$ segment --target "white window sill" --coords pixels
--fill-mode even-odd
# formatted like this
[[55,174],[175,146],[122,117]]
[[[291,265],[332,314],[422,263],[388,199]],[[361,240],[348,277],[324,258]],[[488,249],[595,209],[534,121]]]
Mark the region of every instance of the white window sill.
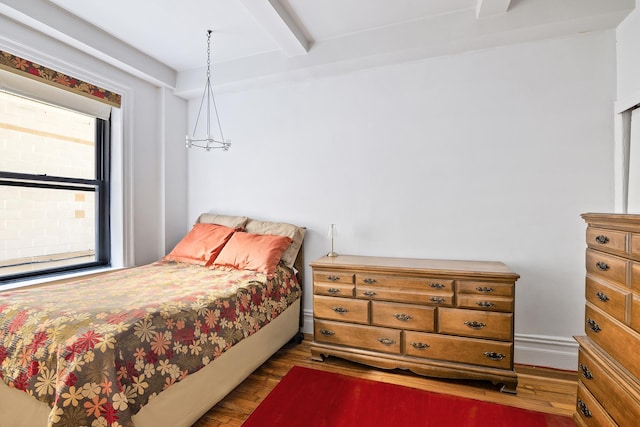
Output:
[[5,284],[0,284],[0,292],[12,289],[32,287],[32,286],[52,284],[73,279],[81,279],[97,274],[120,270],[122,267],[97,267],[97,268],[68,273],[18,281]]

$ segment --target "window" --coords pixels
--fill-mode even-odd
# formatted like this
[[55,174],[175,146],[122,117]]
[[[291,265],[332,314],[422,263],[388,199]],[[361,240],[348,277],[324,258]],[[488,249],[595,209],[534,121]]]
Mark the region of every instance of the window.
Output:
[[0,283],[40,275],[110,264],[109,195],[109,121],[86,114],[10,93],[0,91]]

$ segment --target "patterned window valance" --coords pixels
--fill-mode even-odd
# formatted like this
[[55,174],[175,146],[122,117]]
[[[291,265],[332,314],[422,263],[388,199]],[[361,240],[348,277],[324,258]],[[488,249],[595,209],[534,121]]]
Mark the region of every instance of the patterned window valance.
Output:
[[34,79],[38,81],[82,95],[99,101],[115,107],[121,107],[121,95],[101,88],[74,78],[6,52],[0,50],[0,68]]

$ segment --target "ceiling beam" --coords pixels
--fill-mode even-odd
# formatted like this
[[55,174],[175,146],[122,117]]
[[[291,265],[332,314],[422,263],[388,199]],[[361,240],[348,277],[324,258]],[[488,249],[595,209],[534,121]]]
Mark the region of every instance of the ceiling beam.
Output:
[[0,14],[12,20],[62,42],[155,85],[174,88],[176,84],[177,73],[167,65],[134,48],[95,26],[73,15],[64,9],[47,0],[0,0]]
[[505,13],[507,12],[511,2],[511,0],[477,0],[476,9],[476,16],[478,19],[486,17]]
[[296,24],[289,14],[283,7],[278,0],[257,1],[255,0],[239,0],[245,7],[283,49],[288,56],[293,56],[305,54],[309,51],[310,43]]

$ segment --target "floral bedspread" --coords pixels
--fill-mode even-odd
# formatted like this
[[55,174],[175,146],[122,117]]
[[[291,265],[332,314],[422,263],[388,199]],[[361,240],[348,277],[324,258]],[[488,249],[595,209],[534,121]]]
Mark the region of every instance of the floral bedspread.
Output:
[[53,427],[103,426],[132,427],[131,418],[150,398],[202,368],[236,343],[249,336],[274,319],[299,297],[301,292],[291,270],[280,265],[273,278],[267,279],[265,275],[247,271],[220,271],[183,263],[160,261],[155,263],[73,283],[25,290],[0,291],[0,377],[9,386],[22,390],[52,407],[48,424]]

